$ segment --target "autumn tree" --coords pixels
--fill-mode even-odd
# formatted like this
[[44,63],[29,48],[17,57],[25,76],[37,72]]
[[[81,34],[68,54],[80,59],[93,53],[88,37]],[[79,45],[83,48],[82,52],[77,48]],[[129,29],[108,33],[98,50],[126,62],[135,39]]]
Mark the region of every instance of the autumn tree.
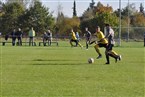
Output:
[[75,17],[71,18],[65,17],[64,18],[60,25],[59,26],[58,30],[59,29],[58,33],[59,31],[59,35],[60,35],[64,36],[69,35],[70,31],[70,29],[74,29],[74,31],[78,30],[79,32],[80,20],[78,17]]
[[145,27],[145,16],[141,13],[136,13],[133,18],[132,22],[130,23],[135,27]]
[[105,6],[99,2],[98,3],[97,5],[94,9],[94,13],[99,13],[100,14],[105,12],[112,13],[113,12],[113,8],[110,6],[109,5]]
[[103,24],[108,23],[112,25],[110,26],[117,26],[118,24],[118,20],[117,16],[113,13],[113,8],[110,6],[105,6],[100,2],[99,1],[96,7],[95,5],[93,10],[94,16],[91,17],[93,18],[88,19],[84,21],[84,20],[81,21],[81,25],[80,26],[82,31],[83,29],[84,31],[85,27],[89,27],[90,31],[94,32],[95,30],[95,28],[97,25],[101,27],[101,30],[104,30],[104,26],[106,26]]

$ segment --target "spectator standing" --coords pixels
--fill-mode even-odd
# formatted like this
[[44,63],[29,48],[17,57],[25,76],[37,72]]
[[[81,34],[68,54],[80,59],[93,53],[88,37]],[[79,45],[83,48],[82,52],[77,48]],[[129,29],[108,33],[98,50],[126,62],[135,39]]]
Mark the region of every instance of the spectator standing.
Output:
[[44,32],[43,37],[43,45],[46,46],[46,41],[48,40],[48,36],[46,32]]
[[30,47],[32,43],[32,46],[34,46],[34,42],[35,32],[33,29],[33,26],[29,31],[29,45]]
[[51,46],[52,38],[52,33],[49,29],[47,33],[48,37],[48,45]]
[[20,28],[18,28],[18,30],[16,34],[17,35],[18,43],[19,46],[22,46],[22,34],[23,34]]
[[16,36],[16,30],[14,29],[11,33],[12,42],[12,46],[15,46]]
[[9,35],[9,34],[8,32],[5,36],[5,41],[8,41]]

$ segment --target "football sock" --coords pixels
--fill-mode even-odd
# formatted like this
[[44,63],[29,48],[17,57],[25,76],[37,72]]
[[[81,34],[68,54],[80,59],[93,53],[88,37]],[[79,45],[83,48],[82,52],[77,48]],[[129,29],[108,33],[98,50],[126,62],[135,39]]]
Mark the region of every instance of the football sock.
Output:
[[114,51],[112,50],[108,52],[110,56],[114,58],[118,58],[118,54]]
[[101,56],[100,49],[99,51],[99,47],[100,46],[96,45],[94,47],[97,53]]
[[79,43],[77,44],[81,47],[83,46]]

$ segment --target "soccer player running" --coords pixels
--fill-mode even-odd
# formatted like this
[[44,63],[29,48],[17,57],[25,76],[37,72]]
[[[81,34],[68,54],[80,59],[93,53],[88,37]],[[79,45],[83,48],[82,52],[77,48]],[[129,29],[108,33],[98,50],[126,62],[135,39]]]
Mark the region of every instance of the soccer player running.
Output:
[[[99,26],[96,27],[96,32],[94,34],[97,38],[98,40],[95,46],[94,47],[99,56],[98,55],[97,59],[102,58],[102,54],[100,52],[99,47],[103,47],[106,48],[108,43],[107,38],[106,40],[105,36],[102,31],[101,31]],[[90,44],[94,43],[95,42],[97,41],[92,41]]]
[[107,60],[106,64],[110,64],[109,56],[113,57],[115,60],[116,63],[118,61],[116,60],[121,60],[121,55],[117,54],[114,50],[113,52],[113,47],[115,43],[114,38],[114,32],[110,25],[109,24],[105,24],[106,29],[106,33],[107,32],[105,37],[108,38],[108,45],[105,53],[106,55],[106,60]]
[[71,36],[70,43],[72,47],[75,46],[71,43],[74,42],[77,44],[75,45],[79,45],[82,49],[83,47],[79,42],[76,37],[75,33],[72,28],[71,32]]
[[91,37],[91,32],[87,29],[89,28],[85,28],[85,32],[86,31],[84,35],[86,38],[86,49],[87,51],[90,43]]

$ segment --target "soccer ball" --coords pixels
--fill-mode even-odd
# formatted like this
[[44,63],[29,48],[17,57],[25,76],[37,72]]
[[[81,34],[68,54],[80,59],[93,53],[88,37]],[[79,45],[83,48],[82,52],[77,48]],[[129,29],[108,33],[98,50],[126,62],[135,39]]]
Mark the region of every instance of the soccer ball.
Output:
[[89,58],[88,61],[89,65],[90,64],[94,63],[94,59],[93,58]]

